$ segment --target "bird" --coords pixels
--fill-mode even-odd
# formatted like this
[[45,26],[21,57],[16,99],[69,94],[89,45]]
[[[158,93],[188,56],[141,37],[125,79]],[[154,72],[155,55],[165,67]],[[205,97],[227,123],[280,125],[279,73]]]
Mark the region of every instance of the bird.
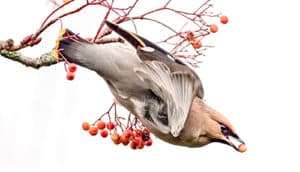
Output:
[[116,101],[139,119],[143,125],[149,129],[154,135],[162,140],[171,144],[193,148],[194,147],[201,147],[216,142],[225,144],[230,146],[239,152],[246,152],[245,142],[238,136],[233,126],[226,117],[219,112],[207,105],[204,99],[204,91],[202,83],[198,75],[191,67],[156,44],[141,36],[109,21],[105,21],[107,27],[125,40],[129,44],[117,43],[95,44],[82,38],[69,29],[62,29],[58,40],[56,46],[53,50],[57,56],[57,50],[67,61],[89,69],[95,72],[104,79]]

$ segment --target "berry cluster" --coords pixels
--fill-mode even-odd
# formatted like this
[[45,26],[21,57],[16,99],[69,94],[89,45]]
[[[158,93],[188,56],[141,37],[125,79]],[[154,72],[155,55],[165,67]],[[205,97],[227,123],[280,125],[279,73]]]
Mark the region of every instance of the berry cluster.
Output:
[[67,73],[66,76],[67,80],[74,80],[75,76],[75,71],[76,73],[77,68],[76,64],[72,63],[67,63],[65,64],[69,66],[65,69],[67,69]]
[[193,47],[193,48],[198,49],[202,47],[202,44],[200,40],[196,38],[193,32],[189,32],[186,37],[186,40],[190,42]]
[[[143,149],[145,145],[146,146],[151,146],[152,144],[152,140],[150,136],[150,130],[144,127],[139,129],[135,127],[127,127],[126,129],[122,129],[120,126],[113,122],[109,121],[110,122],[104,122],[103,120],[99,120],[93,124],[90,124],[86,122],[85,121],[82,125],[82,129],[86,131],[88,131],[91,136],[96,136],[100,131],[100,136],[104,138],[106,138],[109,134],[113,143],[117,145],[122,144],[126,146],[130,144],[130,148],[134,149]],[[119,128],[120,128],[122,132],[120,133],[119,134],[117,130]]]
[[[197,39],[197,38],[194,34],[193,32],[188,32],[185,38],[193,47],[193,48],[198,49],[202,47],[202,45],[201,40]],[[215,24],[211,24],[209,27],[209,31],[212,33],[216,33],[218,30],[218,26]],[[220,16],[220,22],[223,24],[227,24],[228,22],[228,17],[224,15],[222,16]]]
[[[210,24],[210,32],[212,33],[216,33],[218,30],[218,26],[216,24],[212,24],[211,26]],[[229,20],[227,16],[223,15],[224,16],[220,16],[220,17],[219,20],[220,18],[220,23],[225,24],[227,24]]]

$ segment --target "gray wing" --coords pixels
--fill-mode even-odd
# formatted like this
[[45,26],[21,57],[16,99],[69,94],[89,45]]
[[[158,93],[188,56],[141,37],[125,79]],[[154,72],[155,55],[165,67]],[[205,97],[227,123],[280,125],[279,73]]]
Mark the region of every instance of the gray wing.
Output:
[[195,93],[194,83],[195,81],[194,77],[190,73],[184,72],[171,72],[168,66],[161,62],[157,61],[145,61],[140,68],[136,69],[135,70],[140,79],[145,82],[152,91],[164,101],[167,105],[168,121],[169,121],[168,125],[171,133],[174,137],[178,136],[183,128],[193,100]]
[[168,53],[163,52],[158,50],[151,47],[142,47],[138,49],[137,50],[137,54],[142,61],[158,61],[163,63],[169,67],[172,72],[178,72],[184,71],[190,73],[190,77],[191,75],[195,81],[195,85],[194,88],[197,89],[197,96],[201,98],[201,100],[204,96],[204,92],[201,80],[192,68],[178,59],[174,58],[173,56]]
[[143,37],[139,35],[126,30],[113,23],[106,21],[107,26],[121,36],[137,50],[137,54],[143,62],[144,61],[159,61],[167,65],[171,70],[172,72],[179,69],[175,69],[174,70],[174,66],[178,66],[176,67],[181,66],[179,70],[183,69],[189,71],[193,76],[195,80],[196,78],[195,86],[198,92],[197,91],[197,96],[201,98],[203,98],[204,94],[201,81],[197,75],[191,68],[188,64],[186,64],[179,59],[175,58],[168,52],[159,46]]

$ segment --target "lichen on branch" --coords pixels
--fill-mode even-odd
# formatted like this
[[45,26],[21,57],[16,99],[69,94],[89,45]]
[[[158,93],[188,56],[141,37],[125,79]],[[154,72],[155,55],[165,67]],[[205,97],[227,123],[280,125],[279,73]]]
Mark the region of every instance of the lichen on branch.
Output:
[[31,67],[35,69],[39,69],[40,67],[49,66],[59,63],[61,60],[58,59],[53,56],[52,56],[51,52],[45,53],[35,58],[28,57],[17,51],[9,51],[4,49],[0,49],[0,55],[6,58],[11,60],[16,61],[26,66]]

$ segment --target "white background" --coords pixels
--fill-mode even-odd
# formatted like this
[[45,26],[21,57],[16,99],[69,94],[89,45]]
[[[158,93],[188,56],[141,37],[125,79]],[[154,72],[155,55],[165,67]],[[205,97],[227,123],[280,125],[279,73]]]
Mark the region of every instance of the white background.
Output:
[[[94,73],[82,68],[76,74],[76,79],[72,82],[65,80],[65,72],[62,64],[36,70],[24,66],[9,60],[0,57],[0,171],[11,172],[15,171],[30,172],[69,171],[118,171],[182,171],[186,170],[197,171],[291,171],[299,171],[299,157],[300,149],[299,128],[300,67],[300,57],[299,48],[300,30],[299,21],[300,13],[297,1],[288,0],[284,1],[262,1],[256,0],[240,1],[229,0],[214,2],[216,9],[230,16],[230,23],[226,26],[222,27],[210,43],[217,46],[208,51],[200,70],[199,74],[204,84],[208,104],[216,108],[231,120],[239,134],[247,142],[248,150],[244,155],[227,146],[219,144],[212,144],[205,147],[194,149],[170,145],[155,138],[153,146],[141,151],[133,151],[127,147],[115,146],[107,139],[95,138],[82,131],[81,126],[82,121],[92,121],[108,108],[113,99],[104,82]],[[51,4],[40,0],[27,0],[25,1],[2,1],[0,7],[0,40],[11,38],[18,40],[36,30],[45,16],[51,9]],[[99,21],[95,20],[98,15],[85,11],[82,19],[66,21],[66,25],[83,34],[94,33]],[[43,52],[49,51],[54,45],[54,40],[58,25],[45,33],[43,42],[35,48],[29,48],[24,52],[28,55],[36,56]],[[143,33],[155,36],[161,36],[146,28]],[[196,1],[181,1],[190,6]]]

